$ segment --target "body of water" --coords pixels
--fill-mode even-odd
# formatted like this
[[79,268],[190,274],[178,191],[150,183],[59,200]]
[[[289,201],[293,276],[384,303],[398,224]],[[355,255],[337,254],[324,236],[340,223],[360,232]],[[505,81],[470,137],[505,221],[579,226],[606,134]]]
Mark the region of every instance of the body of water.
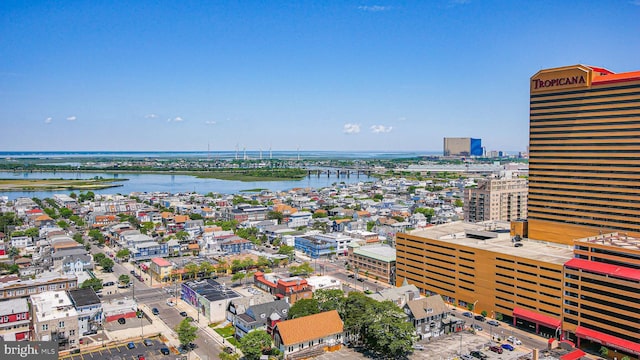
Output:
[[[196,192],[202,194],[210,192],[225,194],[232,194],[241,192],[245,190],[261,188],[276,191],[288,190],[294,188],[318,188],[330,186],[335,183],[351,183],[375,181],[375,179],[362,174],[358,176],[352,173],[348,178],[345,174],[338,177],[334,173],[329,176],[325,174],[318,176],[314,174],[298,181],[264,181],[248,182],[201,178],[185,175],[157,174],[127,174],[108,172],[103,173],[35,172],[12,172],[0,171],[0,178],[7,179],[90,179],[97,176],[107,179],[127,179],[129,180],[116,183],[123,186],[106,189],[92,191],[97,194],[119,194],[127,195],[133,192],[167,192],[171,193],[188,192]],[[0,196],[8,196],[11,200],[21,197],[36,197],[41,198],[50,197],[54,194],[68,194],[72,192],[79,193],[79,189],[74,191],[34,191],[0,192]]]
[[95,157],[101,158],[195,158],[216,160],[249,159],[255,160],[260,159],[299,160],[338,159],[389,159],[408,158],[424,156],[442,155],[442,152],[434,151],[408,151],[400,152],[362,151],[267,151],[246,150],[248,151],[134,151],[10,151],[0,151],[0,158],[11,159],[23,159],[27,158],[46,159],[87,158]]

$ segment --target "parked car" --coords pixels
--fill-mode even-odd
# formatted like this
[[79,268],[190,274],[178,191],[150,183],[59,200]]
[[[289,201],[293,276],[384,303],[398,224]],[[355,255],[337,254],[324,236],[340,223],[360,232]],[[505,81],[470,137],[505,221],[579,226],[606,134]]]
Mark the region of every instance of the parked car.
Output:
[[502,354],[503,353],[503,349],[501,347],[497,346],[491,346],[490,345],[489,350],[495,352],[499,354]]
[[160,348],[160,350],[161,354],[165,355],[169,355],[170,353],[170,352],[169,348],[165,347],[164,347]]
[[500,323],[498,321],[494,320],[489,320],[486,322],[490,325],[495,326],[500,326]]
[[462,360],[475,360],[475,358],[467,354],[463,354],[461,357]]
[[473,317],[475,318],[474,319],[478,321],[483,322],[485,321],[485,317],[482,315],[477,315]]
[[127,344],[127,348],[130,349],[134,349],[135,347],[135,346],[134,342],[128,342]]
[[152,314],[155,315],[159,315],[159,311],[158,308],[154,308],[156,307],[152,308]]
[[479,351],[474,351],[470,352],[470,355],[478,359],[486,359],[488,356],[483,353]]
[[145,358],[143,354],[138,354],[137,356],[137,360],[145,360]]
[[123,317],[119,318],[117,319],[119,320],[117,320],[119,324],[125,324],[126,322],[125,318],[121,318]]
[[135,275],[136,274],[135,270],[131,270],[130,273],[131,275]]
[[167,305],[171,307],[175,306],[175,303],[170,299],[169,298],[166,302]]
[[414,350],[421,350],[421,351],[425,349],[425,347],[423,345],[419,344],[415,344],[412,346]]
[[480,325],[476,324],[473,324],[472,326],[474,330],[478,331],[482,331],[483,329]]
[[115,284],[114,282],[110,281],[109,282],[105,282],[103,285],[103,287],[110,286],[114,286]]
[[154,342],[153,341],[149,339],[145,339],[143,342],[144,345],[147,346],[153,346]]
[[504,349],[505,349],[509,351],[513,351],[514,349],[514,347],[512,345],[508,344],[503,344],[500,346]]
[[521,345],[522,343],[519,339],[513,336],[509,336],[507,339],[507,341],[515,345]]
[[184,317],[187,317],[188,315],[186,311],[181,311],[179,314]]
[[464,312],[462,315],[466,317],[470,318],[474,315],[470,312]]

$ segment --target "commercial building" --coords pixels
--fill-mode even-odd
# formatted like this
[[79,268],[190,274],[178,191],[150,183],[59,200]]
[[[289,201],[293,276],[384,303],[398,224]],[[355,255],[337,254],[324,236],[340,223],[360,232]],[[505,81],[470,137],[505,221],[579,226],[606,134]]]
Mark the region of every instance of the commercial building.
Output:
[[571,245],[574,239],[617,231],[626,232],[634,236],[640,236],[640,200],[640,123],[640,71],[617,74],[602,68],[577,65],[539,71],[531,79],[530,117],[529,192],[528,211],[529,237],[564,243]]
[[514,242],[509,232],[510,224],[505,222],[469,223],[458,222],[397,235],[397,266],[396,286],[406,281],[417,286],[424,295],[441,295],[445,301],[463,307],[472,306],[477,313],[485,311],[493,318],[501,318],[516,325],[543,335],[555,336],[560,328],[562,313],[563,264],[573,257],[572,249],[565,245],[529,240]]
[[483,151],[481,141],[481,139],[467,138],[459,138],[444,138],[444,142],[443,151],[444,156],[483,156]]
[[464,217],[465,221],[476,222],[500,220],[505,221],[527,218],[527,180],[523,178],[514,178],[508,176],[501,178],[491,178],[478,180],[477,187],[464,189]]
[[396,259],[396,250],[388,245],[372,245],[360,246],[353,242],[349,249],[348,259],[350,267],[359,274],[385,283],[393,284],[395,279]]
[[211,322],[217,322],[224,321],[226,316],[226,311],[231,300],[236,299],[241,297],[241,295],[222,284],[210,279],[206,279],[201,281],[192,281],[183,283],[181,287],[181,298],[195,308],[198,312],[198,316],[203,315]]
[[640,135],[640,71],[617,74],[603,68],[576,65],[540,71],[531,78],[529,180],[527,220],[515,222],[510,234],[499,228],[472,229],[470,224],[454,224],[408,234],[397,234],[397,285],[405,279],[427,293],[440,293],[449,301],[464,306],[472,304],[476,312],[487,310],[493,318],[499,314],[517,325],[545,335],[571,339],[580,346],[596,349],[603,346],[616,351],[619,357],[640,358],[640,239]]

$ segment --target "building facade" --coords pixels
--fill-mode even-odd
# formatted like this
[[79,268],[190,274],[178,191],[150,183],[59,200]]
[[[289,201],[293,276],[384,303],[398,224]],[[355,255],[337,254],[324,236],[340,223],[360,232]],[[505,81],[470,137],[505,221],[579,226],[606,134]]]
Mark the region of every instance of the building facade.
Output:
[[528,194],[527,180],[523,178],[507,178],[483,179],[479,180],[476,188],[466,188],[464,191],[464,217],[465,221],[476,222],[496,220],[507,221],[519,219],[523,219],[527,217],[527,192]]
[[640,202],[638,198],[640,194],[640,135],[638,121],[640,114],[640,71],[617,74],[605,69],[580,65],[538,71],[531,79],[530,112],[529,196],[528,207],[529,237],[559,242],[572,245],[574,239],[618,231],[627,232],[634,236],[640,236]]
[[360,275],[361,275],[390,284],[395,283],[396,257],[396,250],[388,245],[374,245],[360,246],[353,244],[349,250],[348,260],[351,268]]
[[47,291],[30,297],[30,301],[32,305],[33,330],[33,341],[53,341],[57,342],[61,350],[67,350],[79,347],[79,337],[78,314],[69,297],[65,291]]
[[444,138],[444,142],[443,151],[444,156],[483,156],[483,151],[481,141],[481,139],[467,138],[461,138],[457,137],[455,138]]
[[30,329],[31,319],[28,302],[26,298],[15,298],[17,299],[8,300],[0,302],[0,339],[3,341],[13,341],[30,340]]

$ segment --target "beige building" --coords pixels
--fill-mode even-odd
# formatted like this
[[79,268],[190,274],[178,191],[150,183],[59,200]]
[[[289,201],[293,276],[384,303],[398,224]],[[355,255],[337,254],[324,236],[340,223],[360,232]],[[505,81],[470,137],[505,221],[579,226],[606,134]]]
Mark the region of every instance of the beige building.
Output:
[[30,296],[30,301],[32,305],[33,333],[33,341],[57,341],[61,350],[67,350],[79,347],[79,337],[78,314],[72,303],[70,298],[65,291],[49,291]]
[[387,245],[371,245],[361,246],[354,243],[349,245],[348,261],[353,272],[357,272],[359,277],[368,277],[389,284],[393,284],[395,280],[396,254],[395,249]]
[[527,218],[527,201],[528,187],[526,179],[505,177],[506,178],[495,178],[479,180],[477,188],[467,188],[464,192],[464,217],[465,221],[473,222],[490,221],[509,221],[519,219]]

